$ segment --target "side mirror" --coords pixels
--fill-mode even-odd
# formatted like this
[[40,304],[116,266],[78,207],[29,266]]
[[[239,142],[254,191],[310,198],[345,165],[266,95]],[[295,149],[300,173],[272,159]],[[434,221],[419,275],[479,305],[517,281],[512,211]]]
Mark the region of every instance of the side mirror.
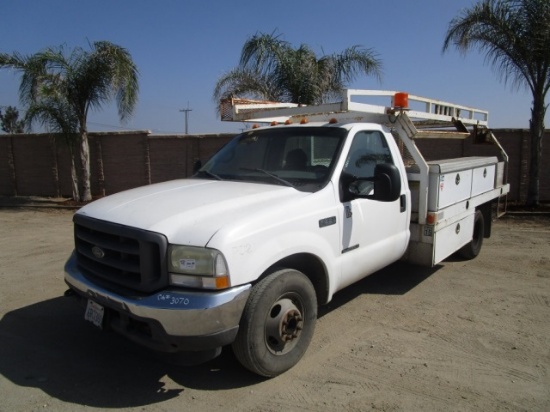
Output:
[[400,197],[401,187],[401,179],[398,168],[392,164],[385,163],[376,165],[374,173],[374,177],[362,178],[352,177],[348,175],[342,182],[344,186],[344,193],[343,200],[348,201],[357,198],[363,198],[386,202],[391,202],[396,200]]
[[397,200],[400,196],[401,192],[401,179],[399,171],[395,165],[386,163],[376,165],[374,178],[375,186],[373,197],[376,200],[390,202]]

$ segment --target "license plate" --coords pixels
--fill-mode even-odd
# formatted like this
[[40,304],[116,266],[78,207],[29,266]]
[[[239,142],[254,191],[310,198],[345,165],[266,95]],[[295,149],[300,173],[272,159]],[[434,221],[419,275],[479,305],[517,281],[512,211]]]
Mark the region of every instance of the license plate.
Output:
[[104,311],[104,307],[91,300],[88,300],[87,307],[85,313],[85,320],[89,321],[99,328],[102,328],[103,323]]

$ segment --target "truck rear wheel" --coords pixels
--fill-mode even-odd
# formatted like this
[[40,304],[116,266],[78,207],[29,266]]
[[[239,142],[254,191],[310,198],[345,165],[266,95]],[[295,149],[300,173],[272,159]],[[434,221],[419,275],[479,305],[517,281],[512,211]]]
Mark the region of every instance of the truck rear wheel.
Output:
[[466,259],[473,259],[478,256],[481,250],[484,236],[484,220],[482,212],[478,209],[475,213],[473,233],[472,240],[467,244],[459,250],[459,254]]
[[237,337],[233,345],[233,350],[237,358],[244,367],[259,375],[267,377],[274,377],[286,371],[297,364],[307,349],[314,332],[317,315],[317,301],[314,288],[310,280],[301,272],[290,269],[282,269],[271,274],[254,286],[244,310]]

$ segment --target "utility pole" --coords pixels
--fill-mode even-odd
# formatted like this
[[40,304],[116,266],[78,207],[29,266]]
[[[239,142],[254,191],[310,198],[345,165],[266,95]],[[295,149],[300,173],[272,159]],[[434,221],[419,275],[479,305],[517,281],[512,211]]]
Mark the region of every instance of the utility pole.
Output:
[[180,112],[184,112],[185,116],[185,133],[187,136],[188,132],[188,124],[189,112],[193,110],[189,108],[189,103],[188,101],[187,108],[188,109],[181,109]]

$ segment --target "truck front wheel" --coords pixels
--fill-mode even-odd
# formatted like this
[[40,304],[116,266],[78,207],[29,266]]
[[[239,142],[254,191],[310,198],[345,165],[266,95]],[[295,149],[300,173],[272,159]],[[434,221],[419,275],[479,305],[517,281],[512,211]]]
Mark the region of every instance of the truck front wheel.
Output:
[[482,245],[485,232],[484,231],[484,220],[482,212],[478,209],[475,213],[473,233],[472,240],[467,244],[459,250],[459,254],[466,259],[472,259],[478,256],[481,250]]
[[283,269],[270,274],[254,286],[245,307],[236,339],[233,345],[233,350],[237,358],[244,367],[259,375],[267,377],[274,377],[286,371],[297,364],[307,349],[313,335],[317,316],[317,302],[314,288],[310,280],[301,272],[290,269]]

